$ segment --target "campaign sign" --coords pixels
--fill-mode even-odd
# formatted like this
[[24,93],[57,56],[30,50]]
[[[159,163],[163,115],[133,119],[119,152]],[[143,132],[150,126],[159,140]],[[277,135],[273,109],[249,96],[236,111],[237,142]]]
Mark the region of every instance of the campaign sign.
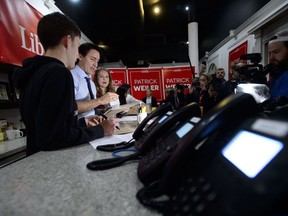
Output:
[[21,66],[23,59],[37,55],[44,55],[44,49],[38,37],[37,32],[37,25],[42,16],[38,11],[31,6],[24,0],[19,1],[4,0],[0,0],[0,30],[1,34],[0,41],[0,62],[3,62],[11,64]]
[[229,63],[228,68],[229,68],[228,79],[232,79],[232,70],[231,66],[234,61],[240,61],[240,56],[244,54],[247,54],[248,46],[248,42],[246,39],[246,41],[239,45],[235,48],[229,52],[229,60],[228,65]]
[[182,67],[167,67],[163,68],[163,90],[164,92],[166,88],[171,87],[175,87],[176,83],[177,84],[185,85],[189,87],[191,86],[193,76],[193,72],[189,66],[186,66]]
[[146,89],[149,88],[152,90],[153,95],[158,101],[163,99],[163,87],[161,82],[162,78],[162,68],[127,68],[129,84],[131,85],[131,89],[130,90],[132,95],[136,98],[141,100],[142,98],[146,97]]
[[118,87],[125,83],[129,83],[127,81],[126,71],[128,70],[125,68],[109,68],[110,73],[111,75],[112,81],[114,86],[118,86]]

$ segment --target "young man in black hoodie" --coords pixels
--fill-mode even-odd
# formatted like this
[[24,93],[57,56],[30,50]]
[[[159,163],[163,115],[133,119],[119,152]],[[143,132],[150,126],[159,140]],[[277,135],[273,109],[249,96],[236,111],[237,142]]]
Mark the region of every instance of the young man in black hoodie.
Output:
[[31,155],[39,151],[46,151],[69,147],[85,143],[104,136],[113,134],[115,127],[119,125],[119,119],[107,120],[103,120],[97,116],[92,116],[85,119],[78,119],[77,105],[75,101],[73,78],[69,69],[72,69],[78,56],[78,48],[80,44],[81,31],[75,22],[63,14],[56,12],[45,16],[40,19],[37,28],[37,34],[44,48],[45,52],[44,56],[37,56],[23,60],[23,67],[18,69],[13,73],[13,78],[15,85],[20,91],[20,113],[27,130],[27,155]]

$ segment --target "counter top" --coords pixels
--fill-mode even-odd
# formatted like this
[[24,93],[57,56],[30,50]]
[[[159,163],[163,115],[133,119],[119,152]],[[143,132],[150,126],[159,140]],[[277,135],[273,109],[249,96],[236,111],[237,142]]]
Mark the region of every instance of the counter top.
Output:
[[22,137],[17,139],[4,141],[0,142],[0,159],[4,158],[15,153],[23,150],[26,149],[26,137]]
[[111,153],[102,152],[93,149],[90,143],[75,147],[56,151],[40,152],[10,165],[0,169],[0,215],[34,216],[38,215],[45,216],[77,215],[86,216],[109,216],[160,215],[160,214],[147,208],[140,204],[136,197],[137,191],[142,188],[142,183],[138,180],[137,173],[137,168],[138,162],[130,162],[118,167],[102,171],[91,171],[86,168],[86,164],[94,160],[98,160],[104,158],[112,158]]

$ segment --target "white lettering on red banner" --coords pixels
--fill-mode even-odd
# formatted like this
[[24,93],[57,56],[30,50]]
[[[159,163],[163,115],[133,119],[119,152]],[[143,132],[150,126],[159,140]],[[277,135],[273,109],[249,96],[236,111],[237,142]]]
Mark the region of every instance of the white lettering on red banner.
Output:
[[132,82],[135,84],[149,84],[149,85],[153,84],[157,84],[157,80],[155,79],[136,79]]
[[31,53],[35,53],[39,55],[43,55],[44,54],[44,50],[43,46],[40,42],[37,34],[30,33],[30,47],[28,47],[26,42],[25,33],[26,29],[23,26],[19,25],[20,29],[21,39],[21,44],[22,42],[21,48],[23,48],[27,50],[33,52]]
[[189,83],[190,82],[189,78],[167,78],[166,81],[168,83]]
[[160,90],[159,86],[157,85],[153,85],[147,86],[149,85],[146,86],[143,85],[139,86],[133,86],[134,91],[146,91],[147,88],[149,88],[153,91]]
[[122,81],[123,80],[112,80],[113,85],[116,86],[121,86],[123,84]]

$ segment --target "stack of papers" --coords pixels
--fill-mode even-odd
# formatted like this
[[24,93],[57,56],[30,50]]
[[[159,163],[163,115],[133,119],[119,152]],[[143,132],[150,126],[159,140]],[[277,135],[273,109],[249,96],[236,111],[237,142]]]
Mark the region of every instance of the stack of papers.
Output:
[[133,137],[132,138],[133,133],[126,133],[128,134],[120,135],[116,135],[108,136],[101,138],[96,139],[90,142],[90,143],[95,150],[98,147],[96,146],[111,144],[116,144],[120,142],[126,141],[126,142],[130,141]]

